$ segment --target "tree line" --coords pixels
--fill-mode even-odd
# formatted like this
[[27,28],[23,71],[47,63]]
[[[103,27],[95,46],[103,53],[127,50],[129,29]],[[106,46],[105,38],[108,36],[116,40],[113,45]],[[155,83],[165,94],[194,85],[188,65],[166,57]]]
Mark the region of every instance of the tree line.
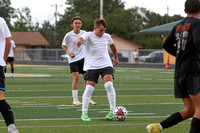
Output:
[[[67,5],[64,14],[59,14],[59,19],[56,26],[47,21],[48,20],[43,21],[41,25],[37,22],[34,25],[32,22],[31,11],[28,7],[24,7],[21,9],[16,9],[13,7],[11,7],[11,0],[0,0],[0,16],[4,18],[9,26],[11,31],[39,31],[47,40],[50,44],[50,48],[60,47],[63,38],[66,33],[72,30],[71,23],[71,19],[75,16],[81,16],[83,19],[83,25],[82,29],[89,31],[93,31],[93,24],[94,20],[100,17],[100,0],[66,0],[65,4]],[[103,13],[104,19],[108,22],[108,27],[106,32],[117,35],[132,42],[140,45],[144,48],[148,49],[157,49],[162,48],[162,40],[161,36],[148,36],[140,35],[138,31],[148,28],[164,24],[168,22],[171,22],[183,19],[183,17],[179,15],[169,16],[167,14],[163,16],[154,12],[150,11],[145,8],[139,7],[134,7],[129,9],[125,9],[125,3],[120,0],[104,0]],[[14,19],[13,23],[11,23],[11,19]],[[56,32],[54,31],[56,27]]]

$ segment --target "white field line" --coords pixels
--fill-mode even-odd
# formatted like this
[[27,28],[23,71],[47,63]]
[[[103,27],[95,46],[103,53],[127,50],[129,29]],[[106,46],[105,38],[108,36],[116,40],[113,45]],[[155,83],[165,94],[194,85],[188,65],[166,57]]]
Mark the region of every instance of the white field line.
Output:
[[[24,98],[29,99],[31,98],[31,99],[46,98],[70,98],[73,96],[41,96],[37,97],[5,97],[8,99],[26,99]],[[117,95],[117,97],[153,97],[151,96],[158,97],[162,97],[160,96],[164,97],[175,96],[173,95]],[[94,97],[108,97],[105,95],[103,96],[91,96]],[[77,97],[81,97],[83,96],[79,96]]]
[[[60,105],[56,106],[11,106],[14,108],[25,108],[29,107],[29,108],[31,107],[40,108],[44,107],[42,108],[52,108],[65,109],[80,108],[81,108],[81,106],[67,105]],[[121,104],[119,105],[128,106],[132,106],[147,105],[181,105],[184,103],[138,103],[134,104]],[[100,107],[105,106],[109,106],[109,104],[102,104],[100,105],[93,105],[91,106]],[[119,106],[118,104],[117,106]],[[95,110],[94,108],[93,110]]]
[[[146,90],[171,90],[174,88],[154,88],[142,89],[136,88],[133,88],[129,89],[114,89],[117,91],[131,91]],[[8,90],[5,92],[20,92],[18,91],[23,92],[44,92],[45,91],[46,93],[47,90]],[[52,91],[56,91],[57,92],[62,91],[71,92],[71,90],[48,90],[50,93]],[[95,91],[105,91],[105,89],[95,89]],[[82,91],[84,90],[79,90]],[[43,86],[42,84],[41,86]]]

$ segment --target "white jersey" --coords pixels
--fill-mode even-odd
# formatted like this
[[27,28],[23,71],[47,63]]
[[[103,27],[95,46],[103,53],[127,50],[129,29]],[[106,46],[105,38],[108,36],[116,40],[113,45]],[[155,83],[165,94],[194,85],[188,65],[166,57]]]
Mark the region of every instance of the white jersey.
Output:
[[6,64],[4,60],[5,47],[6,43],[6,38],[11,37],[11,34],[9,29],[5,21],[1,16],[0,19],[0,66],[6,66]]
[[11,47],[8,57],[14,57],[13,48],[17,47],[16,46],[14,41],[12,39],[11,42]]
[[69,55],[68,58],[69,63],[75,62],[84,58],[85,56],[85,46],[83,45],[82,44],[79,48],[76,43],[76,39],[80,37],[80,36],[86,32],[87,31],[82,30],[81,29],[79,34],[76,34],[72,31],[68,32],[65,36],[62,42],[62,45],[67,46],[69,52],[75,54],[75,57],[73,58],[72,59]]
[[114,44],[112,39],[110,35],[106,33],[104,33],[102,37],[100,37],[96,36],[94,32],[87,32],[81,36],[84,40],[85,41],[87,41],[87,43],[85,43],[86,55],[85,57],[84,68],[85,71],[93,69],[99,69],[107,67],[113,67],[108,51],[108,46]]

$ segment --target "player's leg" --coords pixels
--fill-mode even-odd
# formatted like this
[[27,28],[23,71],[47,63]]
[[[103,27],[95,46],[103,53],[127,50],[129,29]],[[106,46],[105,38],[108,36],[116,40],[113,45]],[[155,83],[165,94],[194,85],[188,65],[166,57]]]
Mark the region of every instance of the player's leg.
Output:
[[195,95],[190,95],[191,98],[195,106],[195,112],[192,120],[191,125],[190,133],[199,133],[200,131],[200,125],[199,127],[200,123],[200,93],[199,93]]
[[[79,73],[83,75],[84,79],[86,74],[86,71],[83,70],[84,64],[84,59],[82,59],[81,61],[80,59],[79,66]],[[95,102],[94,102],[91,98],[89,104],[94,105],[98,104]],[[88,81],[84,80],[84,90],[86,87],[86,82]]]
[[76,105],[81,105],[82,104],[78,99],[78,88],[79,76],[79,72],[72,72],[73,81],[72,84],[72,90],[73,104]]
[[3,117],[8,128],[8,132],[13,131],[15,131],[17,133],[18,133],[18,132],[15,126],[14,122],[14,118],[12,110],[8,103],[6,102],[5,98],[4,94],[5,96],[5,79],[3,71],[3,67],[0,66],[0,111]]
[[193,116],[194,110],[195,109],[192,100],[191,100],[187,91],[187,84],[185,76],[181,76],[183,77],[175,78],[174,84],[175,94],[176,99],[177,98],[182,98],[185,106],[185,109],[183,111],[177,112],[173,114],[164,120],[162,122],[153,124],[149,124],[146,128],[149,133],[160,133],[163,129],[168,128],[175,125],[180,122],[184,120]]
[[95,88],[95,84],[98,83],[99,71],[100,70],[88,70],[86,74],[84,79],[87,81],[85,90],[83,94],[82,101],[82,115],[81,117],[83,121],[91,121],[89,117],[88,116],[88,108],[91,97]]
[[14,77],[14,61],[12,61],[10,62],[11,70],[11,77]]
[[[89,102],[89,104],[94,105],[98,104],[92,100],[92,97]],[[86,86],[87,81],[85,79],[84,81],[84,88],[85,90]],[[83,76],[84,78],[86,74],[84,72]]]
[[104,69],[102,73],[103,80],[104,82],[104,86],[106,90],[109,103],[110,107],[110,111],[109,114],[106,115],[106,119],[108,120],[112,120],[113,118],[113,109],[115,108],[116,104],[116,94],[113,84],[113,78],[114,80],[113,73],[113,69],[112,67],[108,67]]
[[91,121],[89,117],[88,116],[88,108],[91,98],[93,92],[95,87],[95,82],[93,81],[87,81],[87,84],[85,90],[83,94],[82,101],[82,116],[81,117],[83,121]]

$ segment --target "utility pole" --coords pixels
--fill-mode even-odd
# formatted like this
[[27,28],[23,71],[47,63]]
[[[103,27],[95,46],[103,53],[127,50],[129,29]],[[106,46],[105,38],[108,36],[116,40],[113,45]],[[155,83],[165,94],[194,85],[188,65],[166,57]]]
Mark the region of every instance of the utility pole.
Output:
[[166,23],[170,22],[169,21],[169,6],[167,6],[167,10],[166,19]]
[[103,0],[100,0],[100,19],[104,18],[103,17]]
[[[54,15],[55,19],[55,27],[54,25],[55,30],[54,37],[54,42],[56,46],[57,42],[57,22],[58,10],[57,12],[58,5],[56,4],[54,5],[50,5],[55,7],[55,11]],[[59,5],[61,7],[63,5]]]

